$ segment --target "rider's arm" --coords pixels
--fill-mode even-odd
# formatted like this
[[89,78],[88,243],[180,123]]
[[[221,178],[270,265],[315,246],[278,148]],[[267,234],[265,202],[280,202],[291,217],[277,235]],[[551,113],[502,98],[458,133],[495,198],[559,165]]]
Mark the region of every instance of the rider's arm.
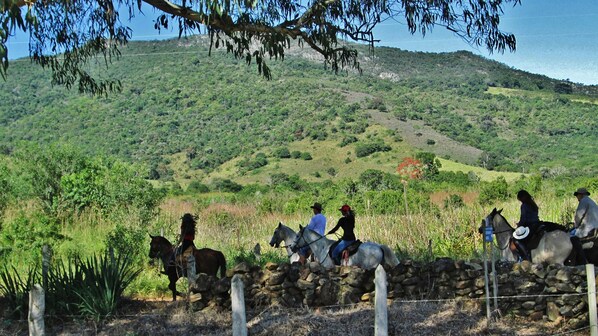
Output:
[[340,218],[336,226],[330,230],[327,234],[331,234],[335,233],[338,229],[340,227],[342,218]]

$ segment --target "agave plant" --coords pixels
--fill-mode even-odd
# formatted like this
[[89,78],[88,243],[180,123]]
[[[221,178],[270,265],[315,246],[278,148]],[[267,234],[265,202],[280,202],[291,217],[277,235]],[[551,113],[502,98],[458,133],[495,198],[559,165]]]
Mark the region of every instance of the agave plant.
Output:
[[37,266],[29,267],[26,278],[21,278],[14,266],[10,269],[5,265],[0,271],[0,296],[3,296],[7,302],[7,310],[6,315],[13,318],[22,319],[26,317],[28,313],[29,295],[30,290],[39,279],[39,274],[37,270]]
[[142,269],[133,267],[129,257],[121,255],[114,257],[106,255],[99,257],[92,257],[81,263],[81,267],[84,277],[80,287],[74,290],[80,300],[79,307],[79,311],[82,315],[91,317],[97,320],[113,315],[122,297],[124,291],[139,274]]
[[79,297],[76,293],[77,288],[82,287],[84,275],[80,261],[75,260],[72,262],[57,261],[49,270],[46,292],[46,309],[49,314],[77,314],[80,301]]

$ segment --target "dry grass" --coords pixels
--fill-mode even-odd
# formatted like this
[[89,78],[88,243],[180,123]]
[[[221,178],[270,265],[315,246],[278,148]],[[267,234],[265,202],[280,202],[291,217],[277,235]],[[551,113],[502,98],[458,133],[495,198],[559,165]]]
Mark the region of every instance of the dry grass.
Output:
[[[210,308],[196,312],[186,310],[183,302],[149,301],[131,301],[126,304],[118,317],[97,325],[86,321],[68,322],[56,320],[46,320],[46,330],[48,335],[97,335],[101,336],[126,335],[231,335],[231,312]],[[504,317],[495,321],[488,328],[486,319],[479,307],[467,308],[456,302],[393,302],[388,309],[388,335],[423,335],[552,335],[564,333],[568,335],[587,335],[587,328],[577,331],[567,330],[562,322],[533,321]],[[353,306],[312,309],[308,308],[291,308],[271,307],[247,312],[247,323],[249,334],[257,336],[290,335],[330,336],[339,335],[374,335],[374,310],[371,304],[365,303]],[[26,321],[19,321],[0,331],[0,335],[27,335]]]

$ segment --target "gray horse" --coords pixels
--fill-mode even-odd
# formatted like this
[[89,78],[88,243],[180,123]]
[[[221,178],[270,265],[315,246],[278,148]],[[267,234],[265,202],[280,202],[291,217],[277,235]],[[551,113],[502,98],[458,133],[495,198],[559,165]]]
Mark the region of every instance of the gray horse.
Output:
[[[392,250],[388,246],[371,242],[364,242],[359,247],[358,251],[349,257],[346,266],[354,265],[366,269],[371,269],[376,268],[380,263],[392,267],[397,266],[400,262]],[[333,261],[329,255],[330,246],[336,241],[328,239],[316,232],[305,228],[300,225],[300,229],[292,246],[292,250],[296,251],[302,247],[309,246],[315,258],[320,264],[326,268],[331,268],[335,266]]]
[[[540,263],[545,262],[553,264],[563,264],[571,253],[572,249],[572,244],[570,240],[569,233],[559,230],[549,232],[545,232],[537,247],[530,251],[532,259],[534,263]],[[501,255],[501,259],[509,261],[516,261],[515,257],[512,251],[511,244],[512,235],[515,230],[501,214],[502,210],[497,210],[495,207],[490,214],[483,220],[481,230],[483,230],[483,227],[489,225],[493,227],[493,232],[496,238],[497,245]]]
[[280,221],[276,228],[270,241],[270,246],[278,248],[280,245],[280,243],[284,241],[287,254],[289,258],[289,263],[297,262],[300,260],[298,253],[292,251],[291,246],[294,241],[296,237],[296,232],[289,227],[284,225]]

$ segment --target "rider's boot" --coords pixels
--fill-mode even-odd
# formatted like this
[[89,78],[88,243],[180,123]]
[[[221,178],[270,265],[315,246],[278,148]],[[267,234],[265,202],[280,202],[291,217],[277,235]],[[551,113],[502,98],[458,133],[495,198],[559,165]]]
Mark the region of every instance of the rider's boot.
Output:
[[527,260],[531,262],[531,259],[527,251],[527,250],[522,242],[516,240],[515,243],[518,252],[520,256],[523,260]]

